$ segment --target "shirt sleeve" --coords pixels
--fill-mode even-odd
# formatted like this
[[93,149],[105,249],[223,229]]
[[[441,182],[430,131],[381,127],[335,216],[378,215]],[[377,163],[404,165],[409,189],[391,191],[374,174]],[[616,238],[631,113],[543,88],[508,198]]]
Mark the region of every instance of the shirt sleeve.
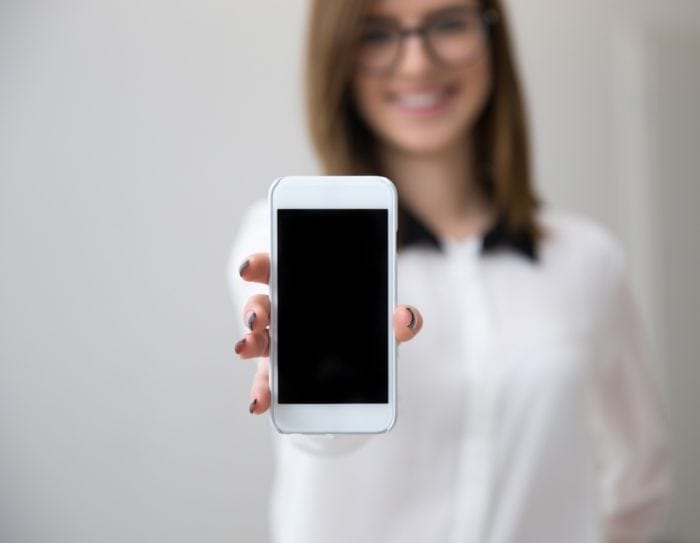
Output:
[[[243,216],[234,241],[227,263],[227,280],[233,303],[238,330],[240,337],[247,332],[240,317],[244,305],[250,296],[259,293],[269,294],[268,286],[244,281],[239,276],[239,267],[249,255],[257,253],[270,253],[270,223],[267,202],[262,200],[252,205]],[[322,456],[336,456],[350,453],[362,447],[371,437],[363,435],[326,435],[280,434],[274,442],[278,445],[286,441],[296,448],[310,454]],[[261,359],[258,363],[267,363],[267,359]]]
[[603,364],[597,368],[595,379],[595,420],[601,443],[601,485],[605,542],[610,543],[639,543],[651,541],[663,518],[669,495],[669,456],[664,418],[658,394],[648,370],[646,356],[648,349],[644,339],[640,315],[622,264],[622,256],[615,257],[617,265],[612,281],[609,316],[609,350]]

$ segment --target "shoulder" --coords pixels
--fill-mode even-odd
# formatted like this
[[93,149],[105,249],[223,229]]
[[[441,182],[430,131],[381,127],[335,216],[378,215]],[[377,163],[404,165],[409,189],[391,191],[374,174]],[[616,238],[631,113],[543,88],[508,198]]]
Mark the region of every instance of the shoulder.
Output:
[[270,223],[269,218],[269,209],[266,199],[261,199],[254,202],[243,212],[235,234],[235,239],[234,246],[241,246],[242,250],[257,252],[269,250]]
[[625,255],[622,245],[615,235],[605,226],[586,216],[556,208],[546,207],[539,212],[538,219],[544,233],[541,245],[542,264],[578,275],[583,274],[607,281],[615,282],[624,274],[625,264]]
[[240,279],[238,270],[242,262],[249,256],[256,253],[269,252],[270,240],[270,231],[267,201],[263,199],[255,202],[247,208],[241,216],[239,223],[234,232],[234,241],[228,257],[226,269],[228,285],[235,302],[239,305],[252,294],[264,291],[260,285],[245,282]]
[[264,224],[267,225],[269,216],[269,208],[267,199],[263,198],[255,201],[249,205],[242,215],[240,226],[241,228],[250,227],[258,227]]

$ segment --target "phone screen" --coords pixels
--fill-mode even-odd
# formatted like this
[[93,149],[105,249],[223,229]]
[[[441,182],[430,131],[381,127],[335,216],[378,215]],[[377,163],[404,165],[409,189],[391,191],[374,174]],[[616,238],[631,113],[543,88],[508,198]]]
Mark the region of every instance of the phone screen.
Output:
[[278,343],[277,366],[278,403],[324,404],[345,403],[388,403],[388,287],[388,212],[384,209],[279,209],[277,219],[277,339]]

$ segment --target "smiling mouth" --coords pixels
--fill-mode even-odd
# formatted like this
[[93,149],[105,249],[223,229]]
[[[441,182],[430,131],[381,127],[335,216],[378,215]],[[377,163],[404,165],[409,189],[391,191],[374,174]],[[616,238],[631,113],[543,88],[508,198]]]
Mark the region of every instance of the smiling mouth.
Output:
[[415,115],[428,115],[441,111],[446,105],[455,92],[455,88],[451,86],[432,90],[411,91],[397,93],[393,95],[392,102],[401,110],[407,113]]

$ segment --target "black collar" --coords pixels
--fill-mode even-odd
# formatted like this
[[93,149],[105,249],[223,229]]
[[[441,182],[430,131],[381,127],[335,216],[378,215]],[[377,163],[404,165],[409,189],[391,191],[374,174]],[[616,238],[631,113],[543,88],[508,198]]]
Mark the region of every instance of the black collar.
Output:
[[[502,221],[498,221],[484,236],[481,243],[481,254],[484,255],[495,252],[499,249],[512,250],[534,263],[538,261],[537,248],[535,242],[528,236],[508,237]],[[422,223],[404,207],[399,206],[399,233],[398,244],[400,249],[412,246],[423,246],[439,251],[443,250],[440,240]]]

